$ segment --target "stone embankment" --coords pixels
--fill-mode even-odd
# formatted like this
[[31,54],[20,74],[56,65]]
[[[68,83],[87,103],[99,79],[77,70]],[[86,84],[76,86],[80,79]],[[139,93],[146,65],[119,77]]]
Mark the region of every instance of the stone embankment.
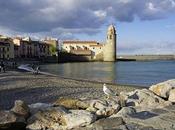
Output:
[[141,61],[145,61],[160,60],[175,60],[175,55],[120,55],[116,58],[119,60],[130,60]]
[[69,98],[63,97],[58,99],[54,102],[49,104],[43,103],[37,103],[28,105],[24,102],[20,100],[16,100],[14,105],[11,109],[7,111],[3,110],[0,111],[0,129],[5,130],[64,130],[115,130],[165,130],[171,130],[175,129],[175,104],[175,80],[169,80],[152,86],[148,89],[139,89],[129,92],[121,92],[118,96],[112,97],[108,99],[81,99]]

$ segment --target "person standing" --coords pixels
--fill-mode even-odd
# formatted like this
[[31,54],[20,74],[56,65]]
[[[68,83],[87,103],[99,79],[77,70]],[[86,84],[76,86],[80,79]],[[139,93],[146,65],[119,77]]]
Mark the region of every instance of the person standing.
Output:
[[1,72],[2,70],[5,74],[5,66],[3,61],[2,60],[0,65],[1,67]]

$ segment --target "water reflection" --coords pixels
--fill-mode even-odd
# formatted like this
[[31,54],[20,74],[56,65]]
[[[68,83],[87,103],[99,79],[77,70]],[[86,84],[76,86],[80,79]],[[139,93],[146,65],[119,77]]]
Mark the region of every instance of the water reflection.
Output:
[[56,64],[42,65],[42,69],[49,72],[63,76],[72,78],[89,79],[97,81],[103,81],[116,83],[115,82],[117,69],[116,71],[116,63],[104,62],[88,62],[84,63],[80,62],[82,63],[74,63]]
[[115,62],[117,63],[109,62],[90,62],[72,63],[58,64],[54,64],[42,65],[41,68],[45,71],[66,77],[83,79],[87,79],[99,81],[116,83],[123,84],[127,84],[143,86],[149,86],[156,83],[166,80],[170,79],[175,78],[175,62],[173,61],[153,61],[149,62]]

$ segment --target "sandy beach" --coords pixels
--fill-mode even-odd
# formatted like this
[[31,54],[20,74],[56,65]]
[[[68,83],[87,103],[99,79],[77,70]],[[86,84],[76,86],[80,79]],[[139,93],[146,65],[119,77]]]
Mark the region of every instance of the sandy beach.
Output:
[[[5,73],[0,73],[0,109],[8,109],[12,107],[15,100],[19,100],[17,99],[23,100],[29,104],[33,103],[40,102],[46,103],[54,101],[60,97],[86,98],[90,99],[93,98],[99,98],[104,97],[104,94],[102,90],[102,83],[87,81],[78,80],[65,78],[57,76],[37,75],[32,75],[34,74],[27,72],[9,71]],[[117,85],[107,84],[108,88],[109,87],[113,90],[118,93],[122,91],[131,91],[139,87],[133,86]]]

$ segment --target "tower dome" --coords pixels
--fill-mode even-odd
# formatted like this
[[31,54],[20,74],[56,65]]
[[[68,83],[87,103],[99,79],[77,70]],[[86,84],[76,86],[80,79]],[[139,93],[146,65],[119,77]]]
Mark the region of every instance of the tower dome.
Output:
[[112,23],[108,28],[108,33],[112,33],[115,34],[116,31],[114,25]]

